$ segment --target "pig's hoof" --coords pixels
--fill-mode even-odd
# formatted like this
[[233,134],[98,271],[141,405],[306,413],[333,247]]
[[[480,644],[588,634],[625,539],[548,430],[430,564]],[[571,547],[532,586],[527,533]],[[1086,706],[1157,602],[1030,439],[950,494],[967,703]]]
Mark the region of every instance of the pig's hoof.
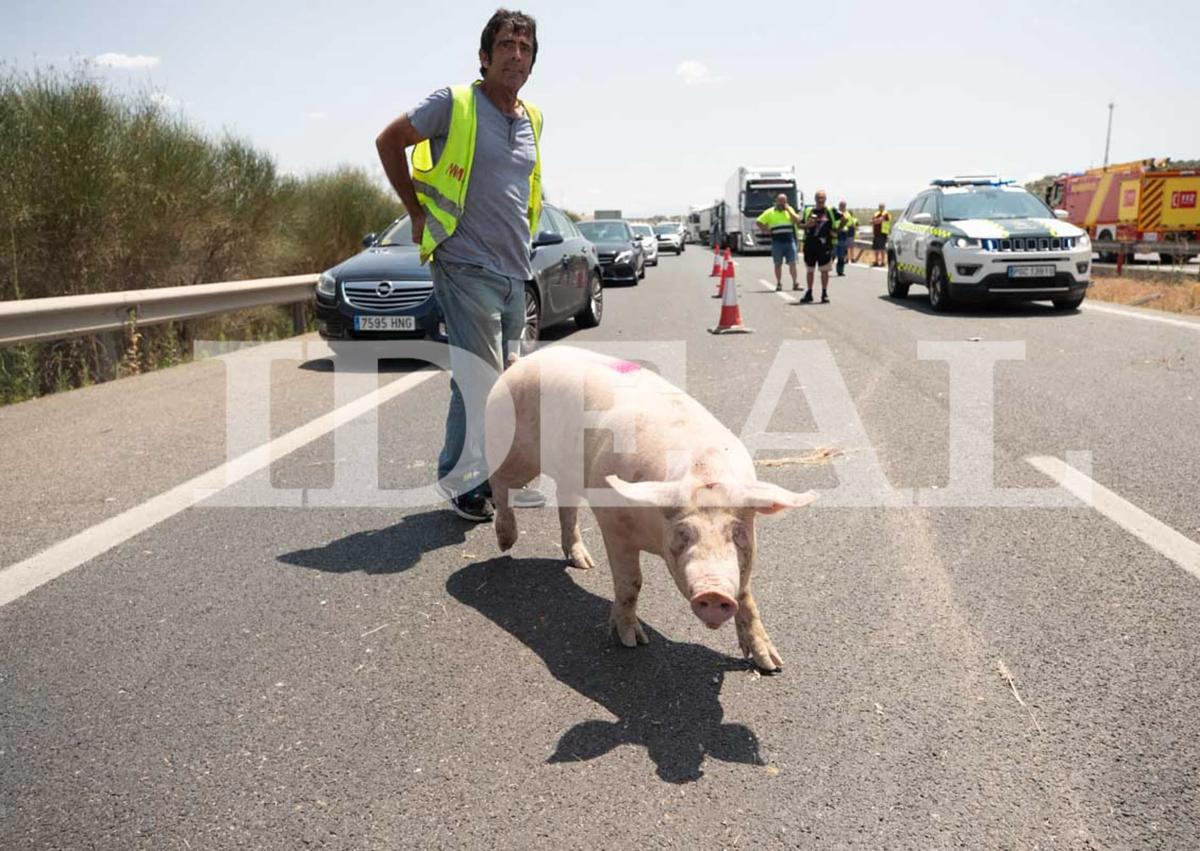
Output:
[[644,645],[650,643],[639,621],[635,617],[630,621],[619,622],[614,620],[612,626],[621,644],[627,647],[635,647],[640,644]]
[[761,671],[767,673],[774,673],[782,670],[783,665],[782,658],[770,640],[765,635],[757,636],[739,636],[739,642],[745,656],[751,658],[756,667]]
[[516,542],[518,536],[518,532],[514,517],[505,518],[503,513],[497,513],[495,517],[495,530],[499,549],[503,552],[510,550]]
[[577,543],[571,547],[568,558],[572,566],[581,570],[588,570],[594,568],[595,564],[590,554],[586,548],[582,543]]

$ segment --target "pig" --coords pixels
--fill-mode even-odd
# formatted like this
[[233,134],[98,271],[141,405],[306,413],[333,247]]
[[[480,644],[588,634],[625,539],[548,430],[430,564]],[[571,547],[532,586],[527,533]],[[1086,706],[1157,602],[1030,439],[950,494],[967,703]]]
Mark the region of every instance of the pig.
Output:
[[640,552],[660,555],[695,616],[714,631],[733,619],[741,651],[763,672],[780,671],[783,661],[763,625],[750,586],[755,553],[755,517],[811,504],[817,497],[811,492],[799,494],[757,479],[753,460],[743,444],[698,402],[640,364],[557,344],[515,361],[503,374],[488,396],[485,417],[485,439],[495,511],[495,531],[500,551],[508,551],[518,539],[517,523],[508,494],[544,474],[556,482],[562,551],[574,568],[591,569],[595,562],[580,538],[577,512],[586,492],[603,538],[614,586],[611,625],[621,643],[631,648],[648,642],[635,610],[642,583]]

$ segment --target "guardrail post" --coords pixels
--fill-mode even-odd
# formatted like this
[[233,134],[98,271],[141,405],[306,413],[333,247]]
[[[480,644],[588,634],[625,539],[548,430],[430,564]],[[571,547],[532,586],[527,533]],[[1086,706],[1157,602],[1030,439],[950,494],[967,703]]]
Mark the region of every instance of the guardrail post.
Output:
[[296,302],[291,305],[293,330],[295,335],[304,334],[307,328],[305,305],[303,302]]
[[1122,246],[1119,245],[1116,257],[1116,269],[1118,277],[1122,274],[1125,254]]

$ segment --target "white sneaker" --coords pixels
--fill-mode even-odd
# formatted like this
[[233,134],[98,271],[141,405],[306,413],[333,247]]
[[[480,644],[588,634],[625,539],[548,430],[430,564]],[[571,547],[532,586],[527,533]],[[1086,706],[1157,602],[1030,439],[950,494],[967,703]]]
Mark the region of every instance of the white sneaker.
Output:
[[547,501],[545,496],[538,490],[531,488],[522,488],[517,490],[513,490],[509,492],[510,505],[514,508],[539,508],[545,506]]

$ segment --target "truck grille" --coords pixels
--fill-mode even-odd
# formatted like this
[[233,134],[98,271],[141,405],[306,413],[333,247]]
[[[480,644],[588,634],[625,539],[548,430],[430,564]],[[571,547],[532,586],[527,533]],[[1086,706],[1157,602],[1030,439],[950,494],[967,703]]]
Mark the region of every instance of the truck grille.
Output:
[[423,282],[406,282],[371,281],[367,282],[347,282],[342,285],[346,303],[356,308],[382,311],[408,309],[421,305],[432,295],[433,287],[431,283]]
[[1014,237],[1002,239],[984,239],[980,241],[984,250],[993,251],[1012,251],[1025,252],[1071,250],[1075,247],[1076,238],[1072,237]]

